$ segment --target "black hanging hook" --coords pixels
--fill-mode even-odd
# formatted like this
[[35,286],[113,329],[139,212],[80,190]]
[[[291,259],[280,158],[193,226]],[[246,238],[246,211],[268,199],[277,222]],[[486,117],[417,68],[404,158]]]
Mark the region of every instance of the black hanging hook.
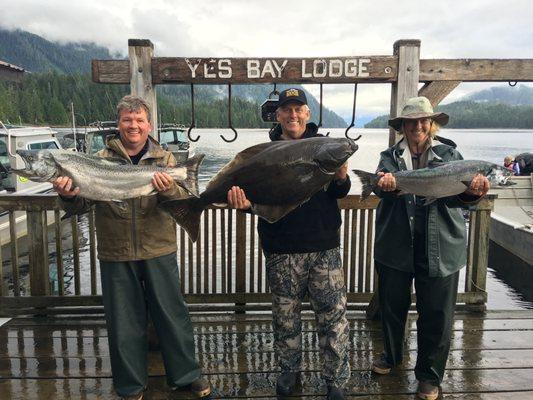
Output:
[[219,135],[224,141],[229,143],[234,141],[236,140],[238,135],[237,131],[233,128],[232,123],[231,114],[231,84],[228,84],[228,128],[232,130],[234,133],[234,137],[231,139],[226,139],[223,135]]
[[355,125],[356,105],[357,89],[357,83],[355,83],[354,86],[354,95],[353,104],[352,119],[350,124],[345,131],[345,135],[346,137],[355,141],[359,140],[362,136],[363,135],[359,135],[356,139],[352,138],[348,135],[349,130]]
[[195,118],[194,97],[194,87],[192,83],[191,84],[191,124],[187,131],[187,135],[190,141],[195,142],[196,142],[200,139],[200,135],[199,135],[195,138],[192,137],[191,134],[192,129],[195,127]]
[[279,96],[279,90],[278,92],[276,88],[278,84],[274,83],[274,87],[272,91],[271,91],[268,96],[269,100],[272,96],[275,96],[273,95]]
[[510,81],[508,82],[509,86],[514,87],[517,85],[517,81],[511,82],[513,81]]
[[[320,96],[319,113],[319,117],[318,128],[322,127],[322,117],[323,99],[323,83],[320,83]],[[326,136],[329,136],[330,132],[328,132],[327,131]]]

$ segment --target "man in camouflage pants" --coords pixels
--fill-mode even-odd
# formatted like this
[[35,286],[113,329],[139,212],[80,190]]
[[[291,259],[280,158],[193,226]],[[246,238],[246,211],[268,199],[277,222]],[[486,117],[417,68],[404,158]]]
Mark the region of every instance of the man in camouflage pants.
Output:
[[[324,189],[313,195],[309,200],[273,224],[259,218],[258,229],[266,260],[267,275],[272,294],[272,307],[275,350],[281,370],[276,387],[277,394],[282,396],[291,395],[300,379],[302,352],[301,304],[307,293],[315,315],[322,361],[322,374],[327,386],[329,400],[344,399],[344,387],[351,374],[348,357],[349,328],[346,316],[346,290],[340,255],[340,234],[341,216],[336,200],[347,195],[351,185],[345,164],[336,174],[333,181]],[[305,94],[301,89],[288,89],[280,93],[278,107],[276,113],[278,124],[270,133],[271,140],[300,140],[321,135],[317,133],[318,127],[313,123],[309,123],[310,113]],[[234,186],[228,193],[228,205],[238,209],[253,209],[243,190]]]

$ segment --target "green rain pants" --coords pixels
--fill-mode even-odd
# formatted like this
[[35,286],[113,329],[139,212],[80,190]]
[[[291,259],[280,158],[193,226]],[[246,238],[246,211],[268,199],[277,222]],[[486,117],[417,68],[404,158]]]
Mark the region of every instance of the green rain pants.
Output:
[[181,294],[176,253],[147,260],[119,262],[100,261],[103,298],[108,336],[114,387],[119,396],[129,396],[142,392],[147,384],[148,371],[147,312],[151,315],[159,340],[169,386],[184,386],[190,384],[200,376],[201,370],[195,358],[195,347],[192,326],[187,307]]
[[456,300],[459,275],[459,271],[446,277],[428,277],[427,270],[415,262],[415,274],[394,269],[375,262],[379,276],[379,301],[384,342],[384,351],[387,361],[394,366],[402,363],[404,338],[406,320],[411,301],[411,289],[413,278],[415,282],[416,298],[416,308],[418,313],[417,326],[417,335],[418,349],[415,375],[418,381],[425,381],[437,386],[442,382],[450,346]]

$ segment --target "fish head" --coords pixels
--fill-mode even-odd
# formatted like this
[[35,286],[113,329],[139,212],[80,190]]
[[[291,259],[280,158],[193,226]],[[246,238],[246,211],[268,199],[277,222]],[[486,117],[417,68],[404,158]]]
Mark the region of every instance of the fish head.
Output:
[[503,186],[509,186],[514,185],[517,183],[509,180],[509,179],[514,173],[508,169],[496,164],[493,164],[490,169],[486,175],[487,178],[492,185]]
[[51,181],[56,175],[57,169],[56,164],[50,151],[44,150],[17,150],[17,154],[21,157],[24,162],[25,166],[23,169],[12,169],[12,171],[18,175],[25,177],[33,181],[40,182]]
[[317,151],[314,160],[319,166],[322,171],[328,174],[332,174],[336,172],[358,148],[358,146],[352,139],[346,138],[327,138]]

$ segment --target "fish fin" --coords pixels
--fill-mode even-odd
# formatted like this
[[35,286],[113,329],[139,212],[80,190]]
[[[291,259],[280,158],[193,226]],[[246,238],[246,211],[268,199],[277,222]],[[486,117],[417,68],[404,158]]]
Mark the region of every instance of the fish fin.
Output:
[[366,199],[377,185],[380,178],[377,174],[371,173],[365,171],[354,169],[353,173],[357,175],[361,182],[362,186],[362,200]]
[[212,203],[213,206],[219,207],[223,208],[228,207],[228,204],[226,203]]
[[460,181],[468,188],[470,187],[471,181]]
[[233,169],[238,168],[242,163],[256,155],[266,149],[277,143],[275,142],[266,142],[248,148],[236,154],[234,158],[229,162],[211,179],[207,185],[206,190],[207,190],[211,187],[216,185],[221,176],[225,176],[230,173]]
[[187,233],[192,242],[196,242],[199,236],[200,222],[200,218],[202,213],[205,208],[201,200],[195,197],[188,197],[188,198],[165,201],[158,204],[164,210],[169,213],[176,223],[182,227]]
[[[267,222],[272,223],[276,222],[293,210],[301,204],[300,202],[299,204],[283,205],[268,205],[254,204],[252,208],[253,213],[266,220]],[[304,202],[308,200],[307,198]]]
[[436,201],[438,199],[435,197],[425,197],[425,199],[423,201],[423,205],[426,206],[427,206]]
[[205,156],[204,154],[198,154],[188,159],[182,164],[178,165],[186,167],[187,173],[187,177],[184,182],[180,184],[195,197],[199,197],[198,176],[198,170]]

